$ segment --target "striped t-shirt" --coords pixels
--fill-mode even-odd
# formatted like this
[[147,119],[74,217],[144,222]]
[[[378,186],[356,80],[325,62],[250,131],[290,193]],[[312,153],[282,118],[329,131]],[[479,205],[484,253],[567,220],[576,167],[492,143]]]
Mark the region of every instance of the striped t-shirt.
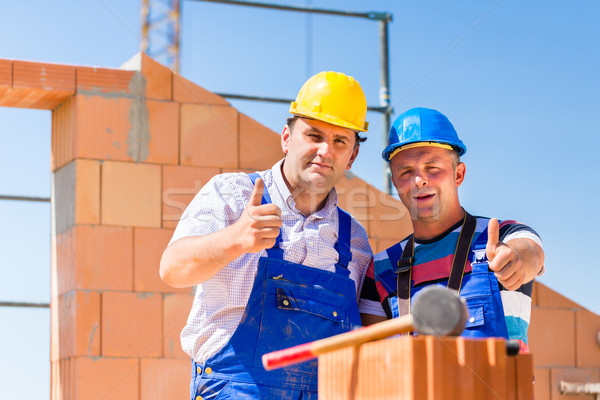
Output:
[[[445,233],[433,239],[425,241],[415,240],[414,256],[415,260],[412,275],[412,286],[417,287],[435,283],[446,283],[450,274],[458,239],[462,226],[462,220]],[[500,291],[508,332],[509,340],[520,340],[522,349],[527,350],[527,332],[529,324],[531,311],[531,295],[533,282],[530,282],[511,292],[500,285]],[[361,313],[382,316],[389,316],[385,308],[390,306],[388,299],[390,295],[384,286],[376,277],[383,269],[390,268],[390,261],[386,250],[375,255],[367,271],[360,298],[359,309]],[[532,228],[513,220],[500,221],[500,232],[499,239],[504,242],[519,238],[529,238],[542,246],[539,236]],[[476,229],[472,242],[465,269],[465,275],[469,274],[472,270],[471,262],[486,261],[485,249],[473,249],[474,245],[483,233],[487,236],[487,229],[489,218],[477,217]],[[400,299],[398,305],[401,315],[409,311],[407,300]],[[407,237],[399,244],[403,250],[408,239]],[[543,273],[543,269],[538,276]]]

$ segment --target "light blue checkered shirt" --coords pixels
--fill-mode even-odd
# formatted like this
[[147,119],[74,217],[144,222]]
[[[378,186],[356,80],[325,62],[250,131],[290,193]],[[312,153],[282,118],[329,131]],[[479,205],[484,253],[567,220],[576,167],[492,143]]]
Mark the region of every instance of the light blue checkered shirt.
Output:
[[[257,270],[259,257],[267,255],[265,250],[259,253],[248,253],[239,257],[219,271],[214,277],[197,286],[194,302],[186,325],[181,334],[182,349],[197,362],[203,362],[216,353],[228,342],[239,324],[249,298]],[[269,170],[259,172],[271,197],[272,202],[282,210],[282,247],[284,251],[284,260],[333,272],[339,255],[334,248],[338,234],[337,194],[332,188],[324,207],[316,213],[306,217],[299,212],[281,173],[282,159]],[[185,210],[170,243],[185,237],[206,235],[223,229],[239,219],[253,190],[254,186],[246,173],[228,173],[213,177],[200,191]],[[356,285],[358,298],[364,274],[372,255],[366,232],[357,220],[352,217],[351,232],[351,249],[353,258],[349,265],[350,275]]]

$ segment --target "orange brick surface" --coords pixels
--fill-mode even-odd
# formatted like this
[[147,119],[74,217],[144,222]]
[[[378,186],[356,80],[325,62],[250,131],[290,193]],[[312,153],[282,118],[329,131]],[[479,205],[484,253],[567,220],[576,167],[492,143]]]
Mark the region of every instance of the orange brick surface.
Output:
[[162,327],[162,296],[158,294],[145,294],[129,292],[103,292],[102,297],[102,355],[110,357],[136,357],[140,356],[147,357],[162,357],[161,337]]
[[183,166],[171,166],[167,165],[163,166],[162,203],[162,208],[163,212],[162,219],[163,227],[175,227],[185,209],[199,190],[214,176],[220,173],[220,169],[216,168],[191,167]]
[[146,104],[148,111],[149,141],[148,148],[148,156],[142,160],[150,163],[171,164],[177,164],[179,155],[179,104],[172,102],[167,102],[148,100]]
[[69,231],[57,236],[56,243],[57,294],[62,294],[75,289],[104,290],[131,290],[133,286],[133,234],[131,228],[103,226],[78,225]]
[[412,223],[408,212],[401,202],[369,185],[368,186],[368,192],[370,197],[368,201],[369,205],[369,224],[370,228],[369,232],[370,236],[376,237],[382,239],[394,239],[398,241],[412,233]]
[[348,212],[358,220],[369,234],[370,225],[369,216],[370,209],[375,206],[375,193],[370,193],[369,189],[373,187],[367,185],[364,181],[349,173],[336,184],[336,190],[338,194],[338,205],[343,209]]
[[52,111],[51,156],[51,171],[54,172],[74,159],[74,142],[76,123],[75,119],[76,113],[76,102],[72,96]]
[[160,260],[163,252],[172,236],[173,230],[169,229],[151,228],[134,228],[134,290],[138,292],[174,292],[187,293],[193,290],[189,288],[173,288],[163,283],[159,275]]
[[104,162],[102,168],[101,224],[143,227],[161,227],[161,167],[157,165],[116,162]]
[[75,67],[53,64],[18,61],[12,61],[12,88],[8,90],[2,90],[3,95],[0,99],[0,106],[42,109],[53,109],[70,96],[75,93]]
[[550,368],[534,368],[534,399],[550,399]]
[[74,93],[75,91],[75,67],[55,64],[51,64],[35,62],[13,61],[13,88],[19,88],[53,90]]
[[146,88],[145,92],[145,96],[147,99],[168,100],[172,100],[172,79],[173,75],[171,70],[151,58],[144,53],[141,53],[141,71],[145,81],[144,83]]
[[130,114],[130,110],[135,102],[129,98],[105,97],[96,95],[78,94],[75,98],[74,118],[75,124],[73,132],[74,156],[78,158],[84,158],[127,161],[132,159],[129,153],[128,137],[133,128]]
[[231,107],[219,106],[209,106],[185,103],[181,105],[181,139],[180,160],[182,165],[227,168],[238,168],[238,121],[237,110]]
[[573,311],[561,309],[533,307],[532,309],[531,320],[529,331],[529,348],[534,357],[536,366],[575,366],[575,316]]
[[281,136],[277,133],[264,126],[246,115],[239,113],[239,159],[240,157],[239,167],[260,170],[268,169],[284,156],[281,146]]
[[542,284],[537,284],[536,293],[536,305],[540,307],[559,308],[574,309],[578,309],[582,308],[581,306],[562,295],[555,291]]
[[181,350],[180,337],[181,331],[185,325],[192,305],[194,296],[192,292],[188,294],[168,294],[164,296],[163,307],[163,353],[165,357],[175,357],[189,359],[189,356]]
[[600,370],[595,368],[552,368],[550,372],[550,383],[551,393],[550,400],[594,400],[594,395],[585,396],[560,394],[560,382],[563,381],[570,383],[596,383],[600,382]]
[[600,316],[587,310],[576,310],[575,316],[576,346],[576,367],[591,367],[600,368]]
[[0,59],[0,95],[4,94],[3,90],[9,89],[12,85],[12,61],[8,60]]
[[100,356],[100,292],[76,290],[61,295],[58,299],[59,315],[59,324],[56,331],[52,331],[52,338],[59,341],[59,351],[51,356],[53,361],[76,356]]
[[190,360],[176,359],[166,359],[143,359],[141,362],[140,394],[142,400],[179,400],[189,398],[190,371],[191,365]]
[[57,400],[95,400],[99,399],[108,400],[139,399],[139,376],[140,372],[139,361],[135,359],[117,358],[79,357],[52,363],[52,399]]
[[92,160],[76,160],[76,167],[75,190],[75,224],[98,224],[100,220],[100,162]]
[[132,89],[135,90],[133,81],[136,71],[131,71],[92,67],[76,67],[76,89],[78,93],[85,92],[112,93],[132,93]]
[[207,105],[214,105],[229,106],[230,104],[223,98],[201,87],[179,75],[173,75],[173,100],[182,103],[193,103]]

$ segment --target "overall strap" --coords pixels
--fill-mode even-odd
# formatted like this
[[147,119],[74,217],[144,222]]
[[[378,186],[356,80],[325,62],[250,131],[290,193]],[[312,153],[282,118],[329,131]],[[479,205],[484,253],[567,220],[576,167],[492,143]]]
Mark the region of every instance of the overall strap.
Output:
[[461,285],[468,258],[469,251],[476,227],[476,218],[465,211],[465,214],[461,230],[454,255],[452,267],[448,282],[448,288],[455,290],[460,292]]
[[410,313],[410,301],[412,282],[412,270],[415,261],[414,254],[414,234],[411,234],[407,240],[400,259],[398,259],[396,272],[397,278],[397,291],[398,303],[400,306],[400,299],[404,300],[408,300],[408,310]]
[[[267,249],[267,253],[269,257],[277,258],[282,259],[283,257],[283,250],[279,247],[282,240],[282,233],[280,228],[279,234],[273,247],[269,249]],[[272,203],[272,202],[267,188],[265,184],[261,204],[268,204]],[[262,179],[258,173],[248,173],[248,175],[251,180],[254,185],[258,177]]]
[[336,265],[336,270],[341,267],[347,270],[349,263],[352,259],[352,255],[350,245],[351,221],[350,215],[345,211],[339,207],[337,207],[339,224],[338,233],[338,240],[335,245],[335,248],[339,255],[339,259]]

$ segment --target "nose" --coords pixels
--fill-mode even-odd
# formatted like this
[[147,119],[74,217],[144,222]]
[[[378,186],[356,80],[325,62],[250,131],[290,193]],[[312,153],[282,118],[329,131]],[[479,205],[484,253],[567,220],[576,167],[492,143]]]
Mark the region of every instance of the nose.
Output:
[[415,179],[415,183],[416,187],[423,187],[427,185],[427,183],[428,183],[426,178],[420,175],[416,175]]
[[318,146],[317,155],[318,155],[323,158],[327,158],[330,155],[331,151],[331,145],[332,144],[327,141],[322,141],[322,142],[318,144]]

